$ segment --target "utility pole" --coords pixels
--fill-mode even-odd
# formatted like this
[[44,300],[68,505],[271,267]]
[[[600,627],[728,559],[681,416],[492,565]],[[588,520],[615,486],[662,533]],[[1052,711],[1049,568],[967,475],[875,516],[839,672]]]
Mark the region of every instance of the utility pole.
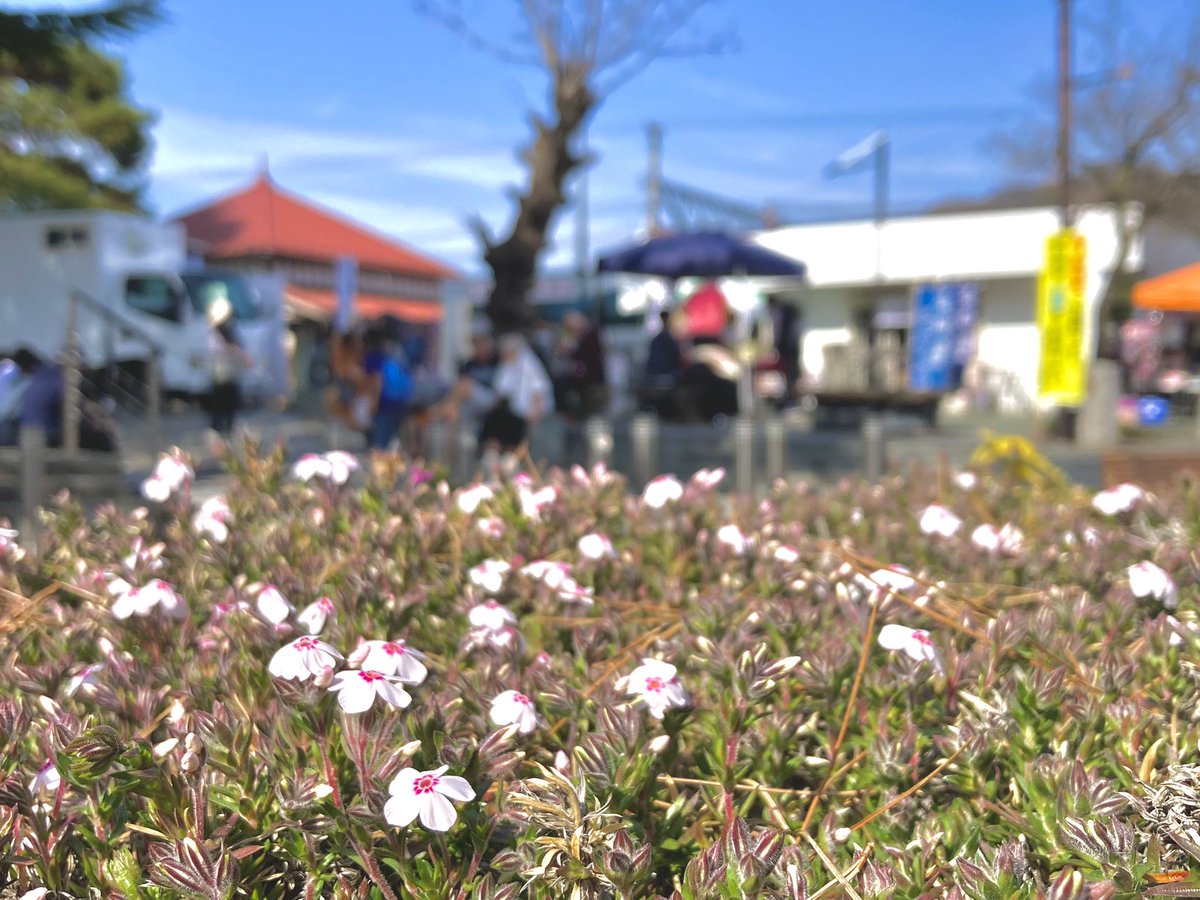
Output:
[[662,187],[662,170],[663,134],[661,125],[657,123],[648,123],[647,128],[648,152],[648,165],[646,191],[647,213],[646,227],[648,239],[654,237],[659,230]]
[[1058,210],[1060,229],[1070,228],[1072,224],[1070,205],[1071,120],[1071,0],[1058,0],[1058,127],[1057,150]]

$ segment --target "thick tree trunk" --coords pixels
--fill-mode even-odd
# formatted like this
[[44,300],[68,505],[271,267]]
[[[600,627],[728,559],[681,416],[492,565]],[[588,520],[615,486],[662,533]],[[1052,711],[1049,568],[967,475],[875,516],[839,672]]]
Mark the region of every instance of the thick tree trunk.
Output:
[[535,118],[535,139],[527,155],[529,182],[518,200],[518,209],[509,235],[503,241],[486,245],[484,258],[493,273],[493,284],[486,310],[497,332],[529,329],[537,318],[528,299],[536,277],[539,258],[547,245],[547,235],[556,213],[566,202],[565,185],[569,174],[585,160],[571,151],[573,139],[597,102],[587,83],[587,71],[583,67],[564,65],[554,72],[554,120],[550,123]]

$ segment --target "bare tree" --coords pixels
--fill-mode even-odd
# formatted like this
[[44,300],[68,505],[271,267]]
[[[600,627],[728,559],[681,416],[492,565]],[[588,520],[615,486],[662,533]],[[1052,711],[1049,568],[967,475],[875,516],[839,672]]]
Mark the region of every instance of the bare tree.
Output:
[[[1118,21],[1083,21],[1080,32],[1083,66],[1091,66],[1098,74],[1076,76],[1073,100],[1073,198],[1077,201],[1112,204],[1117,213],[1117,255],[1104,290],[1100,310],[1101,331],[1111,339],[1114,324],[1129,316],[1132,281],[1125,264],[1144,227],[1155,222],[1168,222],[1200,231],[1200,17],[1152,40],[1129,30]],[[1046,178],[1053,171],[1054,147],[1053,104],[1047,103],[1047,115],[1001,141],[1015,169]]]
[[483,245],[483,256],[494,277],[486,311],[497,330],[526,329],[535,321],[529,296],[555,215],[567,201],[565,190],[570,173],[590,160],[575,150],[577,135],[607,95],[658,58],[718,51],[726,42],[721,35],[705,38],[691,33],[696,15],[708,0],[512,0],[521,26],[516,41],[498,43],[472,25],[460,0],[415,0],[418,9],[503,61],[541,69],[549,81],[549,113],[532,115],[533,141],[521,157],[528,171],[528,180],[516,198],[517,208],[506,237],[495,239],[482,221],[474,224]]

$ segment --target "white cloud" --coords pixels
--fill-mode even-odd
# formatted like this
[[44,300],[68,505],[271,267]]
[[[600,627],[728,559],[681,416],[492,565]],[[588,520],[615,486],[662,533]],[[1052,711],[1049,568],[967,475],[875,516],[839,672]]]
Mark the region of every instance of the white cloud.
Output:
[[499,153],[473,153],[454,155],[428,155],[411,158],[402,164],[403,170],[409,173],[472,185],[490,190],[497,191],[522,179],[523,173],[511,152]]

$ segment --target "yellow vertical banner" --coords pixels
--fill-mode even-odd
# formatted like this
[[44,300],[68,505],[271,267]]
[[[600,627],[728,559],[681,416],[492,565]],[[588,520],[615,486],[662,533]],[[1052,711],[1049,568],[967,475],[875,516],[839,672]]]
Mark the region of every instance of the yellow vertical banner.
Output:
[[1063,406],[1077,406],[1083,402],[1085,392],[1084,330],[1085,243],[1083,237],[1070,228],[1059,232],[1047,239],[1045,263],[1038,280],[1037,295],[1037,321],[1040,337],[1039,398]]

